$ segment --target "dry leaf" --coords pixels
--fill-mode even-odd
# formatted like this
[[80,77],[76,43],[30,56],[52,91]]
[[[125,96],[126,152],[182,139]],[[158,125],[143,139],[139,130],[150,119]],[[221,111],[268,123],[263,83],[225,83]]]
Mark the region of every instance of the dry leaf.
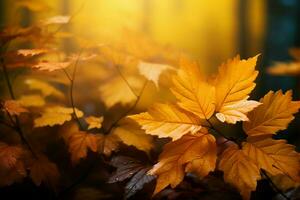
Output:
[[18,51],[17,49],[17,54],[20,55],[27,57],[30,57],[46,53],[49,51],[46,49],[19,49]]

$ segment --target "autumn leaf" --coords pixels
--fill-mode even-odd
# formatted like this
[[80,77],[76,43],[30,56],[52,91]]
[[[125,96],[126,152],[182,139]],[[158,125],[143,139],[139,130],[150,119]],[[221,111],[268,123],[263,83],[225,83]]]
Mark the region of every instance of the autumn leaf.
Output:
[[60,15],[62,16],[56,16],[49,18],[41,23],[44,25],[48,25],[57,24],[65,24],[69,23],[70,19],[70,16],[66,16]]
[[146,134],[145,133],[133,120],[123,120],[123,122],[119,123],[119,126],[114,129],[113,130],[112,134],[114,134],[118,136],[123,143],[130,146],[131,145],[142,151],[149,152],[153,147],[153,143],[152,145],[153,140],[151,136]]
[[17,54],[20,55],[27,57],[30,57],[43,54],[48,52],[48,49],[19,49],[18,51],[17,49]]
[[88,130],[95,128],[101,129],[100,128],[102,127],[103,117],[102,117],[88,116],[90,117],[86,117],[85,120],[87,122],[88,126]]
[[155,177],[146,173],[149,171],[150,167],[135,159],[130,157],[124,156],[116,156],[111,160],[110,164],[118,169],[114,172],[114,173],[109,179],[108,183],[113,183],[123,181],[127,179],[131,178],[129,182],[128,181],[125,187],[125,199],[127,199],[134,195],[137,191],[141,190],[145,184],[151,182],[154,178]]
[[189,134],[185,135],[180,139],[169,143],[165,145],[163,151],[159,157],[159,162],[153,167],[149,173],[158,176],[155,190],[154,195],[156,194],[169,185],[173,188],[177,186],[184,178],[184,172],[194,172],[202,178],[206,176],[210,171],[214,171],[216,163],[217,156],[215,138],[207,132],[207,131],[204,127],[201,131],[195,134]]
[[164,71],[173,69],[173,70],[175,69],[171,66],[164,64],[150,63],[141,61],[140,63],[139,61],[138,67],[140,74],[146,77],[148,80],[153,81],[157,88],[159,87],[158,83],[160,76]]
[[23,149],[19,146],[12,146],[5,144],[7,143],[0,142],[0,166],[3,167],[7,169],[12,168],[16,165],[17,161],[20,159],[23,154]]
[[26,79],[25,82],[29,87],[30,90],[36,90],[41,92],[41,93],[44,97],[51,96],[57,97],[60,98],[64,98],[65,95],[60,91],[48,83],[40,80],[34,79]]
[[22,107],[18,101],[14,100],[7,100],[3,103],[3,107],[2,109],[6,111],[11,115],[20,115],[21,113],[28,112],[28,110],[26,108]]
[[[104,84],[99,87],[100,95],[102,99],[107,107],[111,107],[116,104],[121,102],[122,106],[132,102],[137,99],[136,98],[135,94],[134,94],[123,79],[119,77],[116,77],[111,80],[107,83]],[[133,76],[128,76],[130,77],[126,77],[126,79],[128,83],[134,90],[139,91],[140,88],[141,90],[142,80]]]
[[19,103],[19,104],[25,107],[40,107],[45,105],[45,101],[44,98],[43,98],[39,95],[23,95],[17,100]]
[[228,61],[220,66],[218,75],[216,78],[216,112],[217,110],[216,116],[220,121],[234,124],[238,121],[249,121],[246,114],[254,108],[261,104],[253,100],[248,100],[250,92],[254,89],[255,85],[254,81],[259,73],[255,69],[256,62],[258,56],[253,57],[246,60],[240,60],[239,55],[233,59]]
[[68,141],[69,151],[71,155],[71,161],[73,164],[77,164],[80,160],[81,159],[86,157],[89,149],[90,150],[93,152],[97,152],[98,148],[98,139],[99,141],[98,135],[89,133],[83,131],[79,131],[75,133],[74,133],[70,136]]
[[295,148],[293,145],[287,144],[285,140],[275,140],[271,138],[267,138],[262,140],[260,138],[250,137],[247,141],[243,143],[243,150],[256,164],[259,168],[263,169],[273,175],[283,174],[289,177],[296,182],[300,180],[300,158],[299,153],[295,152]]
[[292,101],[292,91],[287,91],[284,95],[281,90],[276,92],[271,91],[263,97],[260,101],[262,104],[249,113],[248,114],[249,121],[243,123],[243,128],[247,135],[252,136],[274,134],[276,134],[277,131],[286,129],[288,125],[294,118],[293,114],[299,111],[300,105],[300,101]]
[[56,164],[50,161],[49,160],[46,156],[40,154],[39,156],[38,154],[38,158],[34,158],[33,157],[32,162],[30,165],[30,177],[35,184],[35,185],[39,186],[43,183],[53,188],[57,185],[60,175],[60,174],[56,165]]
[[98,144],[97,142],[98,148],[98,152],[101,153],[102,153],[107,156],[110,156],[112,152],[117,151],[119,147],[120,138],[117,135],[111,134],[106,135],[100,134],[98,136]]
[[1,177],[0,182],[0,186],[7,186],[12,184],[21,180],[27,175],[25,167],[22,158],[25,154],[23,149],[19,146],[14,146],[6,144],[7,143],[0,142],[0,175]]
[[257,181],[261,178],[259,168],[256,164],[243,150],[239,149],[237,145],[233,144],[224,151],[220,157],[220,161],[218,167],[218,168],[224,172],[224,180],[229,183],[233,185],[237,188],[244,199],[250,199],[251,191],[254,191],[256,189]]
[[196,62],[192,62],[182,58],[180,64],[180,69],[176,75],[173,80],[174,86],[172,89],[173,93],[179,101],[179,105],[183,108],[193,113],[199,117],[203,119],[209,119],[213,114],[215,110],[215,87],[205,82],[205,79],[201,73],[199,68]]
[[149,111],[135,115],[129,116],[129,117],[137,122],[145,130],[147,134],[156,135],[159,137],[170,137],[174,140],[178,139],[185,134],[189,133],[187,132],[195,133],[201,129],[201,123],[199,119],[191,113],[187,112],[175,105],[169,104],[156,104],[147,110]]
[[[47,107],[42,114],[42,115],[34,120],[34,125],[35,127],[52,126],[57,125],[61,125],[67,121],[70,121],[72,118],[73,110],[74,109],[65,107],[57,106],[53,106],[51,107]],[[75,111],[78,118],[79,116],[79,118],[83,116],[83,112],[75,108]]]
[[290,62],[286,63],[282,62],[275,62],[273,66],[268,68],[267,71],[269,74],[274,75],[278,75],[287,76],[285,75],[292,76],[298,76],[300,73],[300,62]]
[[54,72],[52,71],[64,69],[70,66],[71,64],[71,62],[53,62],[44,61],[40,62],[32,66],[32,68],[44,71]]

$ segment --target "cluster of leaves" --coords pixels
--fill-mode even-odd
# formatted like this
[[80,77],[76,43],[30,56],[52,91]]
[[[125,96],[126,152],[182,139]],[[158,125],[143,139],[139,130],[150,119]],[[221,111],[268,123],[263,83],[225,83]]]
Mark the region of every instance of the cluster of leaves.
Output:
[[[292,100],[292,92],[269,92],[259,101],[249,100],[249,95],[255,87],[255,80],[258,74],[255,68],[258,56],[242,61],[238,56],[220,66],[218,74],[209,77],[202,73],[197,63],[172,48],[159,45],[139,34],[125,30],[120,40],[97,43],[61,31],[63,26],[71,22],[74,16],[54,16],[25,28],[9,27],[0,32],[1,64],[3,79],[8,92],[1,96],[0,186],[8,186],[21,181],[28,176],[37,186],[46,185],[57,191],[62,169],[48,151],[48,146],[63,140],[68,150],[69,160],[74,169],[92,156],[95,161],[100,160],[103,164],[117,168],[105,181],[112,184],[124,183],[124,196],[129,199],[149,184],[157,183],[153,195],[164,197],[161,191],[167,191],[169,184],[172,189],[185,182],[183,178],[193,176],[204,180],[217,170],[223,171],[225,181],[237,188],[244,199],[249,199],[251,192],[255,190],[258,180],[275,176],[283,176],[292,181],[293,186],[299,184],[299,156],[294,147],[285,141],[271,138],[279,131],[286,129],[300,107],[300,102]],[[236,124],[242,121],[247,140],[231,137],[215,128],[215,124]],[[60,41],[66,38],[74,40],[79,48],[79,53],[71,54],[59,48]],[[136,150],[144,152],[143,158],[125,155],[122,146],[133,146]],[[23,0],[20,5],[34,10],[41,7]],[[63,194],[80,182],[76,182],[61,189],[59,194]],[[167,103],[155,103],[145,113],[133,114],[148,107],[156,101],[167,101]],[[202,190],[195,187],[191,193],[195,194]],[[12,81],[12,74],[18,77]],[[159,138],[172,138],[167,141]]]

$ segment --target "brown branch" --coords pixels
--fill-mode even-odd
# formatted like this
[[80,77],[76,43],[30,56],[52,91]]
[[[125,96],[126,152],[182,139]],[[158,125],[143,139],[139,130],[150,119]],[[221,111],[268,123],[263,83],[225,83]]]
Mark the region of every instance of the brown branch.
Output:
[[[34,157],[37,158],[37,156],[35,152],[29,142],[28,142],[22,129],[21,126],[18,116],[15,116],[13,121],[13,117],[7,111],[7,114],[11,122],[14,126],[16,131],[19,135],[21,140],[28,148]],[[3,58],[1,58],[1,64],[4,74],[4,75],[8,88],[11,97],[14,101],[16,99],[14,93],[11,82],[10,82],[8,73],[7,68],[6,66]]]

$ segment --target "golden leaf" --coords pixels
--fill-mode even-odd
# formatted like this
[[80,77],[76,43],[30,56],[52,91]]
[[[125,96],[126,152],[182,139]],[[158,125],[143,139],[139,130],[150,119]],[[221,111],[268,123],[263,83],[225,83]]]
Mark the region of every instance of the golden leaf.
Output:
[[156,104],[147,110],[149,111],[135,115],[129,116],[129,118],[133,119],[145,130],[147,134],[156,135],[159,137],[170,137],[174,140],[178,139],[185,134],[190,132],[195,133],[201,129],[201,123],[199,119],[191,113],[187,112],[176,105],[168,104]]
[[[58,106],[54,106],[52,107],[47,107],[39,118],[36,118],[34,121],[34,125],[35,127],[52,126],[57,125],[61,125],[67,121],[69,121],[72,119],[73,109],[71,108],[64,107]],[[79,116],[79,118],[83,116],[83,112],[75,108],[75,111],[78,118]]]
[[251,158],[247,156],[243,150],[239,149],[237,145],[233,144],[227,148],[222,154],[220,160],[218,168],[224,172],[224,180],[229,183],[235,186],[239,190],[241,195],[242,195],[243,199],[250,199],[251,191],[255,191],[257,184],[257,180],[259,180],[261,176],[260,175],[259,168]]
[[208,134],[207,130],[204,127],[201,131],[195,134],[187,134],[178,140],[169,143],[165,145],[163,151],[159,157],[159,161],[148,173],[158,176],[156,187],[154,194],[158,193],[160,191],[169,185],[173,188],[177,186],[184,178],[184,171],[189,172],[194,172],[202,178],[206,176],[210,171],[214,171],[216,163],[217,153],[215,139],[212,135]]
[[153,81],[157,88],[159,87],[158,83],[160,76],[163,72],[167,70],[174,69],[173,67],[165,64],[150,63],[141,61],[140,63],[139,61],[138,67],[140,74],[146,77],[148,80]]
[[293,181],[300,181],[300,158],[299,154],[295,151],[295,147],[293,145],[287,144],[285,140],[276,140],[268,138],[261,140],[260,138],[250,137],[247,142],[243,142],[243,151],[253,160],[254,160],[258,167],[265,170],[273,175],[283,174],[290,177]]
[[26,79],[25,82],[29,87],[32,90],[37,90],[41,92],[43,96],[47,97],[48,96],[52,96],[60,98],[63,98],[64,96],[64,94],[60,91],[48,83],[40,80],[34,79]]
[[283,75],[294,76],[298,76],[300,73],[300,62],[291,62],[287,63],[281,62],[276,62],[273,66],[268,68],[267,71],[269,74],[274,75]]
[[95,128],[96,128],[100,129],[102,127],[102,123],[104,118],[102,117],[88,116],[90,117],[86,117],[85,120],[87,122],[88,126],[88,130]]
[[39,95],[23,95],[17,100],[20,104],[21,105],[25,107],[40,107],[45,105],[45,100]]
[[209,119],[213,114],[215,110],[215,90],[214,86],[208,84],[205,81],[196,62],[191,62],[185,59],[181,59],[180,66],[181,67],[178,73],[173,80],[174,84],[174,88],[171,89],[173,93],[179,101],[179,105],[183,108],[193,113],[199,117],[203,119]]
[[3,104],[3,109],[7,111],[10,115],[20,115],[21,113],[28,112],[28,110],[26,108],[22,107],[18,101],[14,100],[6,100]]
[[18,51],[17,49],[17,54],[20,55],[27,57],[30,57],[46,53],[49,51],[46,49],[19,49]]
[[65,24],[69,23],[70,19],[70,16],[56,16],[49,18],[46,20],[42,22],[45,25],[60,24]]
[[69,151],[71,155],[71,160],[73,164],[77,164],[80,160],[81,159],[86,157],[87,155],[88,150],[90,150],[94,152],[97,152],[98,149],[97,146],[99,138],[98,135],[85,132],[81,131],[77,131],[79,132],[74,133],[70,136],[68,141]]
[[151,136],[146,134],[145,133],[143,130],[141,130],[139,126],[131,120],[124,120],[124,122],[119,124],[119,126],[113,130],[113,134],[117,135],[123,143],[130,146],[131,145],[135,146],[138,149],[143,151],[148,152],[153,148],[153,143],[152,145],[153,140]]
[[[136,98],[135,94],[132,92],[126,83],[122,78],[118,77],[117,77],[104,84],[99,87],[101,97],[107,107],[111,107],[116,104],[121,102],[122,106],[132,102],[137,99]],[[126,78],[132,89],[139,91],[137,90],[140,89],[142,84],[142,80],[132,76]]]
[[32,68],[35,68],[39,70],[47,71],[52,72],[52,71],[64,69],[70,66],[71,64],[71,62],[53,62],[44,61],[40,62],[32,66]]
[[300,101],[292,101],[292,91],[287,91],[284,95],[281,90],[275,93],[271,91],[263,97],[260,101],[263,104],[258,107],[249,113],[248,112],[248,117],[250,121],[243,123],[243,128],[247,135],[251,136],[258,135],[262,135],[275,134],[277,131],[286,129],[288,125],[294,118],[293,114],[299,111],[300,105]]
[[253,57],[246,60],[240,60],[239,55],[233,59],[228,61],[220,66],[218,75],[215,80],[216,84],[216,110],[217,112],[216,117],[221,121],[235,124],[238,121],[248,121],[246,114],[261,103],[254,101],[246,101],[249,97],[250,92],[254,89],[255,85],[254,81],[259,73],[255,69],[256,62],[258,56]]

